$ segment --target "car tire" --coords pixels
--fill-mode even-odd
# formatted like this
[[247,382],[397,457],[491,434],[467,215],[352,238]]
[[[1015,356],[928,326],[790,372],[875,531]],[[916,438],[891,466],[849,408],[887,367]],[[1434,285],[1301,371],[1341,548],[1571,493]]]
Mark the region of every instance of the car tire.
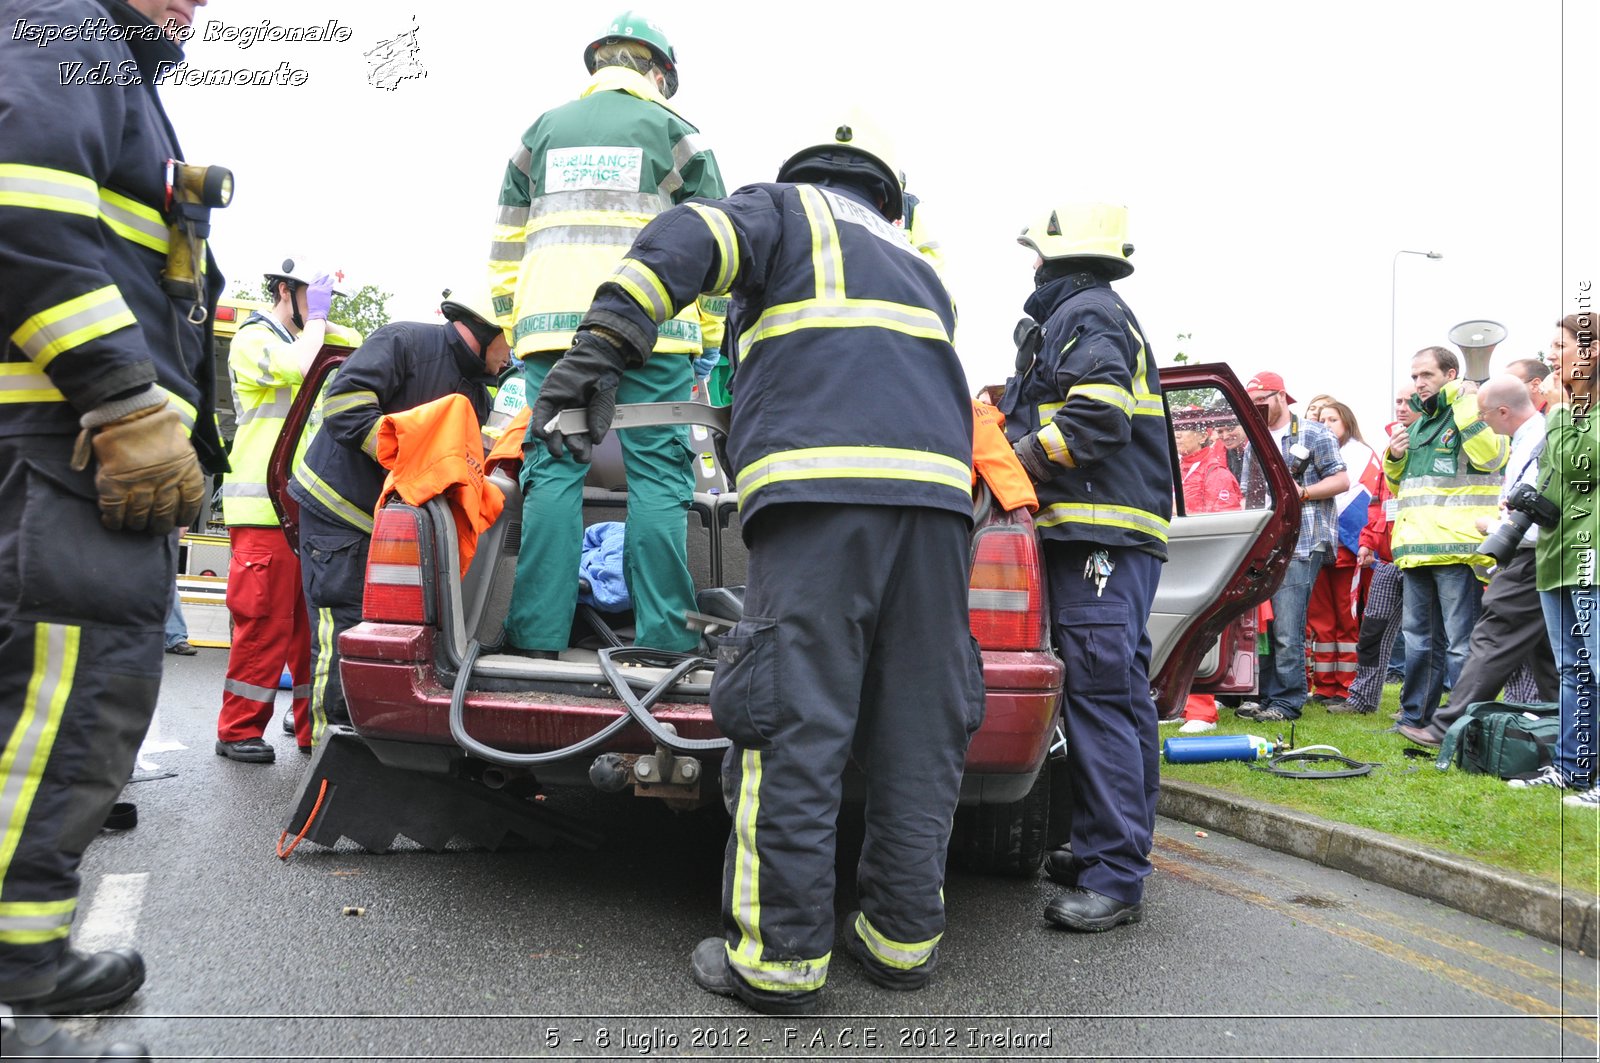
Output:
[[1022,877],[1036,874],[1048,849],[1049,823],[1052,800],[1052,758],[1047,758],[1030,790],[1021,800],[1005,804],[959,807],[956,814],[950,847],[950,856],[958,866],[978,873]]

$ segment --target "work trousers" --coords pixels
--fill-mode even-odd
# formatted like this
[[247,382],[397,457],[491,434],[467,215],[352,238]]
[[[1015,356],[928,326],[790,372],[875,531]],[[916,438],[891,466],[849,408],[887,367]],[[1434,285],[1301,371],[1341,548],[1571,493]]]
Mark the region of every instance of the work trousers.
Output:
[[1151,646],[1147,626],[1162,565],[1153,555],[1131,548],[1104,548],[1115,566],[1102,591],[1083,574],[1094,543],[1048,541],[1044,543],[1056,642],[1066,668],[1063,720],[1069,769],[1077,799],[1071,827],[1071,851],[1081,867],[1078,885],[1130,905],[1142,899],[1143,881],[1151,872],[1149,859],[1159,787],[1158,721],[1149,681]]
[[[687,513],[695,485],[687,426],[660,426],[620,431],[619,436],[627,479],[627,510],[623,569],[635,616],[635,644],[670,651],[689,651],[698,645],[699,635],[686,626],[685,614],[695,608],[694,588],[687,562]],[[583,530],[582,493],[588,466],[566,455],[553,459],[540,440],[530,436],[520,476],[524,494],[522,536],[512,599],[504,625],[509,643],[518,648],[553,651],[567,649],[578,598],[578,578]],[[658,354],[643,366],[626,371],[615,395],[618,404],[689,400],[693,379],[689,358],[684,355]],[[527,393],[531,402],[555,361],[539,354],[525,361]]]
[[312,730],[307,707],[310,690],[310,638],[299,563],[281,528],[238,526],[229,528],[231,553],[226,601],[232,621],[232,636],[217,731],[219,741],[233,742],[262,737],[272,716],[284,666],[290,670],[297,742],[303,747],[312,744]]
[[1450,702],[1436,712],[1432,727],[1440,736],[1474,703],[1496,700],[1522,666],[1531,666],[1539,701],[1555,702],[1560,696],[1560,683],[1550,640],[1545,629],[1545,614],[1535,580],[1535,550],[1518,548],[1512,561],[1498,569],[1483,592],[1480,612],[1470,636],[1466,659],[1452,688]]
[[311,631],[311,691],[310,702],[314,741],[319,741],[328,723],[349,724],[350,718],[338,665],[338,639],[342,633],[360,622],[371,537],[339,520],[329,518],[309,506],[301,506],[299,530],[301,569]]
[[1353,564],[1334,564],[1321,567],[1313,582],[1307,612],[1307,623],[1311,649],[1312,694],[1323,698],[1345,698],[1359,668],[1357,657],[1360,629],[1357,606],[1361,569]]
[[723,920],[731,969],[755,992],[794,1000],[822,989],[833,947],[836,825],[846,762],[853,758],[866,779],[865,836],[856,881],[866,928],[855,927],[874,959],[895,970],[912,970],[930,961],[946,924],[942,896],[946,855],[968,744],[985,711],[981,659],[970,633],[967,600],[970,525],[962,514],[923,508],[792,503],[765,508],[744,530],[749,544],[749,576],[744,618],[719,642],[710,711],[732,744],[723,761],[723,785],[734,818],[724,869]]
[[0,1002],[19,1002],[52,990],[78,902],[80,859],[128,778],[157,702],[163,662],[164,627],[176,569],[175,537],[109,530],[100,523],[92,472],[69,468],[72,436],[0,438],[0,576],[0,730],[6,737],[0,777]]

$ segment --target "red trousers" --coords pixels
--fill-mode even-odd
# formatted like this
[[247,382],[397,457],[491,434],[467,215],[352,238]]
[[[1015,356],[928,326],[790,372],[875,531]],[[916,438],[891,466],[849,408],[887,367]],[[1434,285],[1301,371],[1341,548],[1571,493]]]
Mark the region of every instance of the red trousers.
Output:
[[304,747],[312,745],[312,722],[308,708],[310,685],[310,629],[303,592],[299,562],[280,527],[236,527],[228,529],[232,551],[226,601],[232,620],[232,637],[221,710],[218,719],[218,739],[227,743],[261,737],[272,718],[281,676],[286,664],[293,678],[293,705],[297,742]]
[[1307,622],[1307,642],[1311,659],[1311,690],[1313,695],[1342,698],[1346,697],[1357,670],[1357,655],[1360,627],[1357,611],[1360,571],[1355,565],[1334,564],[1321,568],[1313,585],[1309,602]]

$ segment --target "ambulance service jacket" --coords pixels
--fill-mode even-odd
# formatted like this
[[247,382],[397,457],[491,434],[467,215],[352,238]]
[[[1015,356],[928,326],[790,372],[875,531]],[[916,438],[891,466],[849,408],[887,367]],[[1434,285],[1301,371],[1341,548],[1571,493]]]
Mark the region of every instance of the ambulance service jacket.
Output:
[[[516,355],[565,351],[598,286],[621,260],[641,228],[662,211],[693,196],[719,197],[725,192],[713,154],[699,143],[698,130],[675,113],[647,77],[618,66],[598,69],[578,99],[542,115],[523,135],[521,147],[509,162],[502,187],[489,266],[491,295],[502,325],[512,328]],[[674,319],[663,322],[655,350],[696,357],[706,348],[721,347],[726,298],[712,298],[687,304]]]
[[[208,254],[202,305],[207,322],[191,324],[192,301],[172,298],[160,286],[169,243],[165,207],[167,161],[184,157],[155,90],[157,68],[182,61],[182,51],[156,26],[119,0],[21,0],[6,5],[6,38],[0,42],[0,289],[8,293],[0,326],[4,349],[0,364],[0,435],[77,434],[81,414],[115,397],[154,384],[164,392],[189,429],[203,466],[214,473],[227,469],[214,416],[209,315],[224,283]],[[12,25],[80,25],[108,18],[115,39],[57,39],[46,47],[12,38]],[[89,72],[103,62],[117,83],[94,84]],[[77,65],[84,83],[69,75]]]
[[1009,381],[999,407],[1006,416],[1007,436],[1014,441],[1034,432],[1056,473],[1036,487],[1040,505],[1034,521],[1042,537],[1140,549],[1166,560],[1173,491],[1168,429],[1158,376],[1137,320],[1109,285],[1088,274],[1076,274],[1048,281],[1029,297],[1024,310],[1043,327],[1038,351],[1030,366]]
[[374,529],[374,513],[386,475],[378,460],[379,425],[384,415],[409,410],[454,393],[465,396],[480,426],[489,414],[488,386],[493,383],[481,358],[472,352],[452,324],[395,323],[380,327],[343,365],[322,396],[322,426],[294,470],[289,492],[301,504],[369,535]]
[[816,502],[913,506],[950,510],[970,517],[973,417],[965,377],[950,338],[956,321],[950,298],[932,266],[897,229],[849,189],[803,184],[757,184],[719,201],[692,201],[655,219],[597,294],[585,324],[611,329],[636,351],[649,351],[657,329],[703,292],[734,295],[732,317],[740,323],[736,394],[727,446],[745,529],[763,508],[779,502]]

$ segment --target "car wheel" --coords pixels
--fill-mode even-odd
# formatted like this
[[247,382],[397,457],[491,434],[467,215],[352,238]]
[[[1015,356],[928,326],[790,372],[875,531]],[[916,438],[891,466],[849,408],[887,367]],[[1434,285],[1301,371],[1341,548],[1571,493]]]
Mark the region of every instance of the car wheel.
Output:
[[1031,789],[1021,800],[1007,804],[968,806],[957,809],[949,854],[960,867],[981,873],[1012,876],[1029,876],[1037,872],[1047,851],[1052,788],[1052,759],[1047,757]]

